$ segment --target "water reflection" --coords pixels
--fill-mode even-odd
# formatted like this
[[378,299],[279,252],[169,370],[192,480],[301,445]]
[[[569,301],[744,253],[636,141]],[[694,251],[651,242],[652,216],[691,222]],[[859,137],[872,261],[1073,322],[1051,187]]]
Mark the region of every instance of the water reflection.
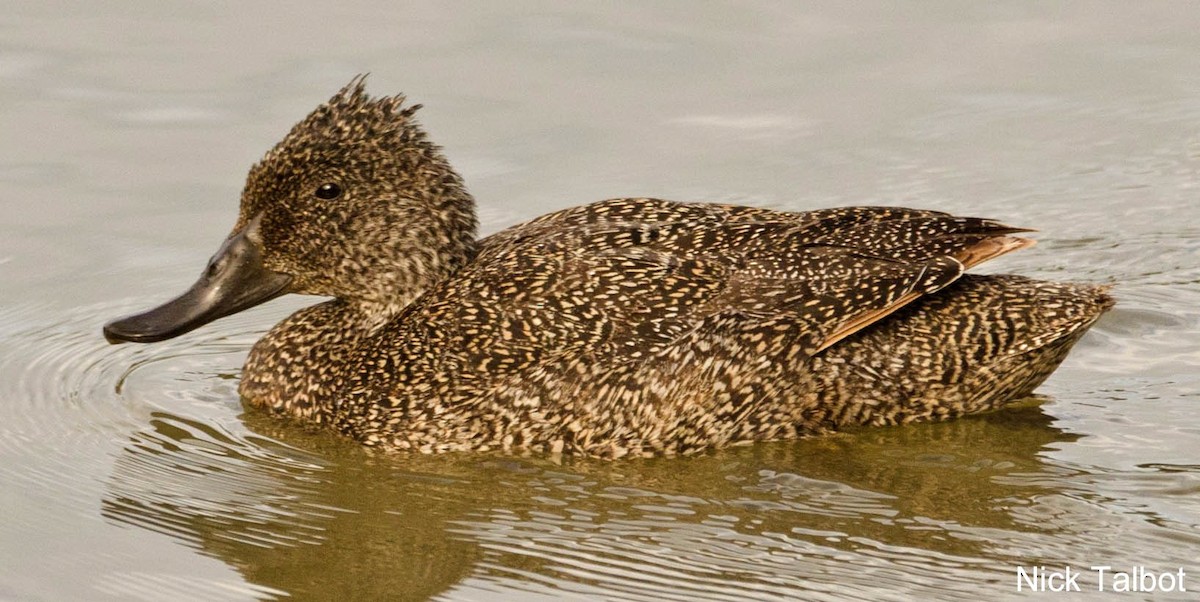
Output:
[[[465,511],[462,490],[468,481],[448,467],[434,479],[400,471],[389,461],[379,461],[347,449],[340,450],[346,461],[336,463],[275,441],[252,435],[239,440],[201,423],[159,413],[146,428],[133,436],[115,465],[101,512],[111,520],[165,533],[228,563],[244,574],[249,581],[298,596],[315,599],[425,599],[461,579],[473,564],[474,546],[446,535],[446,522]],[[338,441],[323,441],[336,450]]]
[[972,588],[1007,577],[1011,565],[999,566],[991,533],[1053,534],[1070,526],[1054,521],[1031,523],[1011,511],[1057,493],[1063,469],[1042,462],[1046,447],[1075,440],[1033,405],[1004,412],[941,424],[870,430],[825,438],[731,449],[694,458],[637,460],[611,463],[488,455],[380,456],[325,433],[309,432],[250,411],[242,418],[256,432],[235,436],[203,423],[159,412],[125,446],[108,481],[102,512],[108,520],[168,534],[233,566],[255,585],[304,598],[424,599],[449,590],[520,592],[558,597],[572,593],[648,600],[790,598],[801,592],[875,598],[900,584],[912,592]]

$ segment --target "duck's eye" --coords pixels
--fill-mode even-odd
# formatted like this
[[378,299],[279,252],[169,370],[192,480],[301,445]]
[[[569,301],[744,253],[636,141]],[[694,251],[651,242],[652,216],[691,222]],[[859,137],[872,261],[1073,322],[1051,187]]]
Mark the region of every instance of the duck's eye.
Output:
[[338,185],[334,183],[325,183],[318,187],[315,194],[318,198],[325,200],[332,200],[338,198],[342,193],[342,188]]

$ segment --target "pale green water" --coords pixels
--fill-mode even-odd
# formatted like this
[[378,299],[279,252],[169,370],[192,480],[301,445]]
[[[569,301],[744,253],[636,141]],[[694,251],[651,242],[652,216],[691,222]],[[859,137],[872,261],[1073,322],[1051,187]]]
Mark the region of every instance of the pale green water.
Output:
[[[6,7],[0,19],[0,488],[0,600],[328,599],[653,600],[1016,598],[1015,567],[1108,565],[1188,572],[1191,598],[1200,588],[1200,30],[1200,9],[1186,3],[922,3],[918,6],[660,3],[588,8],[523,2],[401,6],[394,3],[299,4],[283,9],[163,2],[96,6],[48,2]],[[154,346],[107,346],[98,331],[104,321],[174,294],[190,283],[232,223],[244,171],[298,119],[360,71],[370,71],[373,93],[406,91],[477,195],[486,232],[565,206],[625,194],[746,203],[798,210],[853,203],[900,204],[989,217],[1042,230],[1039,247],[1001,260],[993,269],[1049,278],[1114,282],[1120,301],[1043,388],[1044,402],[974,419],[735,449],[695,458],[601,463],[493,456],[375,457],[333,436],[286,427],[243,410],[234,391],[248,346],[275,321],[310,300],[286,299]]]

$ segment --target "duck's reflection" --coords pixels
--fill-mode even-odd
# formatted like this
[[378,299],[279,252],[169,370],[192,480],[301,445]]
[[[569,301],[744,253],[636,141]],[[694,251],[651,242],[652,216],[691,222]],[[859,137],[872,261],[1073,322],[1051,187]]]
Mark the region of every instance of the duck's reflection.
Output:
[[[301,599],[425,599],[461,579],[473,566],[477,552],[475,545],[447,534],[447,522],[470,512],[479,501],[463,494],[472,489],[470,474],[447,464],[443,474],[427,476],[400,469],[393,461],[371,457],[328,437],[292,431],[292,441],[308,445],[308,452],[251,434],[241,438],[222,433],[207,425],[159,413],[145,430],[134,436],[114,469],[103,511],[112,520],[170,534],[237,568],[249,581],[284,591]],[[263,422],[263,434],[278,435],[276,425]]]
[[708,593],[785,593],[860,580],[860,594],[868,597],[881,574],[879,567],[904,555],[915,569],[975,572],[970,560],[997,556],[984,534],[1041,532],[1062,527],[1023,523],[1011,509],[1051,492],[1059,467],[1043,464],[1040,453],[1051,445],[1074,440],[1034,406],[944,423],[871,430],[823,438],[726,450],[697,457],[612,462],[567,461],[458,454],[435,456],[376,456],[334,436],[305,432],[251,412],[244,419],[255,434],[230,435],[203,424],[160,413],[129,442],[111,477],[103,513],[111,520],[168,533],[239,569],[248,581],[307,599],[426,599],[467,580],[507,588],[540,581],[540,587],[576,586],[596,592],[638,592],[653,599],[673,590],[702,598]]

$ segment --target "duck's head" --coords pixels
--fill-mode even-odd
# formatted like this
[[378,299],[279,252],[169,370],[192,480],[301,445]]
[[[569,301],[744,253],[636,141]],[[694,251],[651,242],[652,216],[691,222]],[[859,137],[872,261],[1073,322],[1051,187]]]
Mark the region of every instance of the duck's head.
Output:
[[367,321],[377,321],[399,310],[428,286],[460,267],[473,253],[476,224],[473,202],[459,177],[412,118],[419,105],[405,107],[403,96],[372,98],[365,94],[363,77],[357,78],[300,122],[250,172],[242,195],[238,222],[197,281],[186,293],[154,309],[108,323],[103,330],[109,342],[152,342],[169,338],[289,292],[337,297],[363,313]]

